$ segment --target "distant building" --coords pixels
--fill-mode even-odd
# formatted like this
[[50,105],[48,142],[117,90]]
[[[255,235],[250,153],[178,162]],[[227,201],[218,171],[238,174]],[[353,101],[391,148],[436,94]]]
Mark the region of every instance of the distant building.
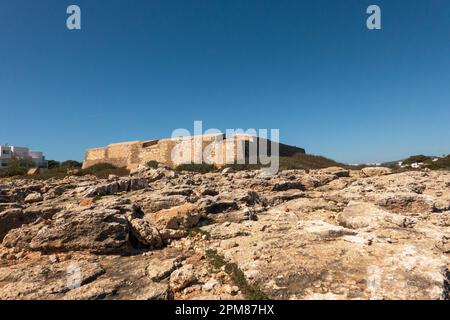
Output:
[[36,167],[41,168],[48,168],[48,162],[42,152],[34,151],[30,151],[29,148],[23,147],[12,146],[4,145],[0,145],[0,167],[6,167],[12,158],[16,158],[23,159],[28,157],[32,159],[35,163]]

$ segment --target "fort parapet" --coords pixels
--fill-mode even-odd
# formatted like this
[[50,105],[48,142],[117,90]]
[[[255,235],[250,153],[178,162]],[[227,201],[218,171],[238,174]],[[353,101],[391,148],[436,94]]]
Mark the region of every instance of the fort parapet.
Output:
[[271,155],[271,150],[274,146],[278,147],[280,156],[291,156],[297,153],[305,153],[304,149],[284,144],[278,143],[273,144],[268,140],[245,134],[236,134],[228,138],[223,134],[208,135],[183,137],[157,140],[135,141],[111,144],[105,147],[91,149],[87,150],[83,164],[84,169],[99,163],[109,163],[119,167],[125,167],[129,169],[133,169],[140,165],[150,161],[154,161],[174,167],[184,163],[197,163],[208,162],[220,167],[226,164],[242,161],[247,161],[253,147],[260,149],[263,145],[267,147],[267,155]]

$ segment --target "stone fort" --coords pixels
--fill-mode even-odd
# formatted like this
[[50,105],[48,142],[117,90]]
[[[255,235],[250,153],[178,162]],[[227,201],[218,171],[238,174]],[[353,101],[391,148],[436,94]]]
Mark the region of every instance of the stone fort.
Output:
[[[276,143],[269,140],[246,134],[234,134],[231,138],[222,133],[217,134],[181,137],[156,140],[139,141],[135,141],[111,144],[105,147],[91,149],[87,150],[83,164],[84,169],[99,163],[109,163],[119,167],[125,167],[129,169],[134,169],[140,165],[153,161],[173,167],[186,163],[200,163],[205,162],[213,164],[218,167],[221,167],[231,163],[247,163],[251,154],[255,154],[251,150],[263,150],[263,154],[271,155],[273,148],[277,148],[280,157],[288,157],[298,153],[304,154],[305,150],[301,148],[280,143]],[[265,149],[263,145],[267,146]]]

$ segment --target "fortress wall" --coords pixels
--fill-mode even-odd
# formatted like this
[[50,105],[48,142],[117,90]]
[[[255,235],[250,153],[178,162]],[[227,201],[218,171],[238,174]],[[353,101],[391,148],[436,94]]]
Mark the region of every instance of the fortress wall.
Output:
[[118,167],[127,167],[131,163],[134,153],[135,157],[139,154],[138,147],[139,142],[127,142],[123,143],[112,144],[104,148],[100,148],[92,149],[87,151],[85,156],[85,160],[83,163],[83,168],[87,168],[99,163],[109,163],[114,165]]
[[[271,155],[270,145],[272,141],[244,134],[238,134],[226,139],[224,134],[205,135],[200,140],[198,136],[146,141],[137,141],[113,144],[103,148],[90,149],[86,153],[83,168],[89,167],[95,164],[104,162],[112,164],[119,167],[126,167],[129,169],[133,169],[152,160],[174,167],[183,163],[190,163],[196,160],[202,160],[205,162],[213,163],[219,167],[239,160],[249,164],[250,145],[256,141],[257,151],[262,143],[267,143],[268,155]],[[305,153],[305,149],[283,144],[278,144],[279,148],[280,156],[292,156],[297,153]],[[172,160],[172,150],[174,150],[175,157]]]
[[102,162],[106,157],[106,148],[94,148],[96,149],[91,149],[86,151],[85,155],[85,159],[83,163],[83,169],[87,168],[95,164]]
[[144,145],[140,150],[138,162],[142,164],[144,164],[148,162],[153,160],[162,163],[165,161],[161,161],[160,149],[157,143],[154,145],[146,147]]
[[177,141],[169,139],[159,140],[158,145],[160,153],[160,161],[158,162],[164,163],[170,166],[174,166],[174,164],[172,161],[171,156],[172,148],[176,146],[177,145]]

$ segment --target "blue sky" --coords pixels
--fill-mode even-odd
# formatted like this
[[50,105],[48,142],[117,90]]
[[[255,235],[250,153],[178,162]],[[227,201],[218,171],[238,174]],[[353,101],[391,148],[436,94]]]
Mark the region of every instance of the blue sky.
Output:
[[[409,1],[321,0],[107,0],[0,0],[0,143],[25,146],[44,151],[49,159],[82,159],[86,149],[114,142],[168,137],[175,128],[193,129],[193,120],[202,120],[204,128],[280,128],[280,141],[306,148],[308,152],[351,163],[388,161],[419,153],[439,155],[450,153],[450,4],[448,0]],[[66,27],[66,7],[77,3],[82,9],[82,31],[69,31]],[[382,31],[369,31],[366,27],[366,8],[371,4],[380,5],[382,12]]]

